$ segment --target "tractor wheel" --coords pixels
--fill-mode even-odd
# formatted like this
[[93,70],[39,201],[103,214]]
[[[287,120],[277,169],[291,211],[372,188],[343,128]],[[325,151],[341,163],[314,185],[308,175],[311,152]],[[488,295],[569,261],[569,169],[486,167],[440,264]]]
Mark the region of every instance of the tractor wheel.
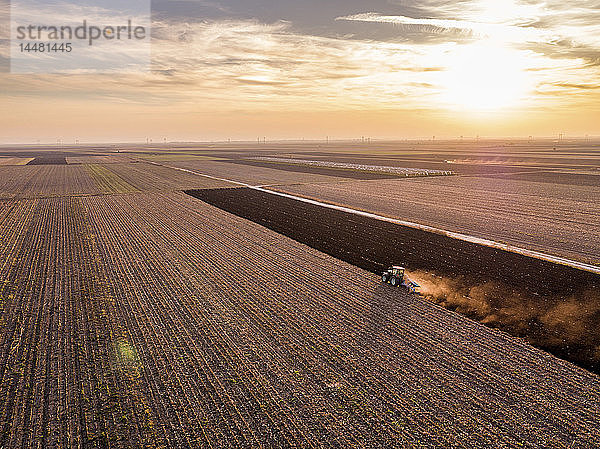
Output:
[[389,279],[388,275],[387,274],[383,274],[382,277],[382,281],[383,283],[387,283]]
[[391,280],[391,285],[395,287],[398,286],[398,279],[396,277],[392,277]]

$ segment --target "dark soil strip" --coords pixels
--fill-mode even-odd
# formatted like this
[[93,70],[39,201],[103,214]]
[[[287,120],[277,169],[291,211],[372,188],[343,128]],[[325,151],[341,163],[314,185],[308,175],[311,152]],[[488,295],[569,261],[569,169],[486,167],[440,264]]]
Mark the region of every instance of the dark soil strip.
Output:
[[[380,273],[390,265],[401,264],[412,270],[423,270],[451,280],[454,288],[467,297],[473,287],[488,286],[484,299],[491,309],[484,313],[474,309],[466,314],[528,340],[535,345],[596,372],[600,372],[600,364],[595,349],[600,343],[600,330],[597,325],[600,319],[600,275],[513,253],[450,238],[443,235],[419,230],[306,203],[246,188],[197,190],[185,192],[199,199],[233,214],[245,218],[337,258],[374,273]],[[547,317],[549,312],[567,301],[586,308],[586,313],[578,313],[578,323],[583,325],[584,334],[573,336],[567,320],[563,323],[555,316]],[[460,305],[440,302],[444,305],[462,312]],[[536,310],[521,319],[522,308]]]
[[37,157],[28,163],[27,165],[66,165],[67,163],[66,158],[61,156],[45,156],[41,157]]
[[221,162],[227,162],[242,165],[261,167],[293,172],[305,173],[352,179],[363,180],[391,179],[402,178],[406,177],[387,173],[379,173],[355,170],[308,166],[275,162],[252,161],[244,160],[229,160]]

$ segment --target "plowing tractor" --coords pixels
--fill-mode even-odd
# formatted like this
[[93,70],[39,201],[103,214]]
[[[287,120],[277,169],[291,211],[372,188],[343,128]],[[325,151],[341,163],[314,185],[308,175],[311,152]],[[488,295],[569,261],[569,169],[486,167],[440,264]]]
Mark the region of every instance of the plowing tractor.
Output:
[[385,271],[382,275],[382,280],[384,283],[388,283],[395,287],[401,286],[407,288],[412,292],[416,292],[420,285],[406,277],[405,272],[405,268],[400,266],[392,266]]

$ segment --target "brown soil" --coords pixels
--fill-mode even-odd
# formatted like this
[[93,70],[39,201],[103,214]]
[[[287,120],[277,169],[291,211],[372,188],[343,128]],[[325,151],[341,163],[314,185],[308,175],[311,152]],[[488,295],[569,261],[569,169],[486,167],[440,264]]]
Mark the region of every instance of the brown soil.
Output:
[[[434,233],[422,231],[301,202],[246,188],[191,191],[186,193],[241,217],[246,218],[307,245],[364,269],[378,273],[393,264],[402,264],[412,271],[426,272],[452,282],[453,297],[465,297],[465,305],[445,297],[433,297],[444,305],[465,313],[486,323],[527,339],[534,344],[595,371],[600,368],[596,348],[600,341],[600,334],[595,325],[600,317],[598,290],[600,286],[600,276],[591,273],[509,252],[465,242]],[[589,312],[557,316],[567,302],[575,308],[584,308]],[[572,329],[568,322],[575,317],[584,328],[576,335],[571,335]],[[467,302],[477,291],[480,296],[473,301],[483,301],[481,308]]]

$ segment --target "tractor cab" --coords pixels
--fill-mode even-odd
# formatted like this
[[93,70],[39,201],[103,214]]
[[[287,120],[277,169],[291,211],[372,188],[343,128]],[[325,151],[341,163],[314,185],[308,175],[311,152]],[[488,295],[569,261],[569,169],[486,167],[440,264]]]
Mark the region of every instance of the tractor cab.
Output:
[[394,266],[390,268],[389,267],[388,272],[391,274],[400,278],[401,279],[405,278],[404,277],[405,268],[400,266]]
[[421,286],[416,282],[408,278],[405,274],[405,268],[400,266],[392,266],[385,271],[382,275],[382,280],[384,283],[388,283],[395,287],[402,286],[408,288],[411,292],[415,293],[419,293]]
[[400,266],[392,266],[385,271],[382,276],[382,281],[385,283],[389,283],[394,286],[399,286],[403,283],[404,279],[405,268]]

